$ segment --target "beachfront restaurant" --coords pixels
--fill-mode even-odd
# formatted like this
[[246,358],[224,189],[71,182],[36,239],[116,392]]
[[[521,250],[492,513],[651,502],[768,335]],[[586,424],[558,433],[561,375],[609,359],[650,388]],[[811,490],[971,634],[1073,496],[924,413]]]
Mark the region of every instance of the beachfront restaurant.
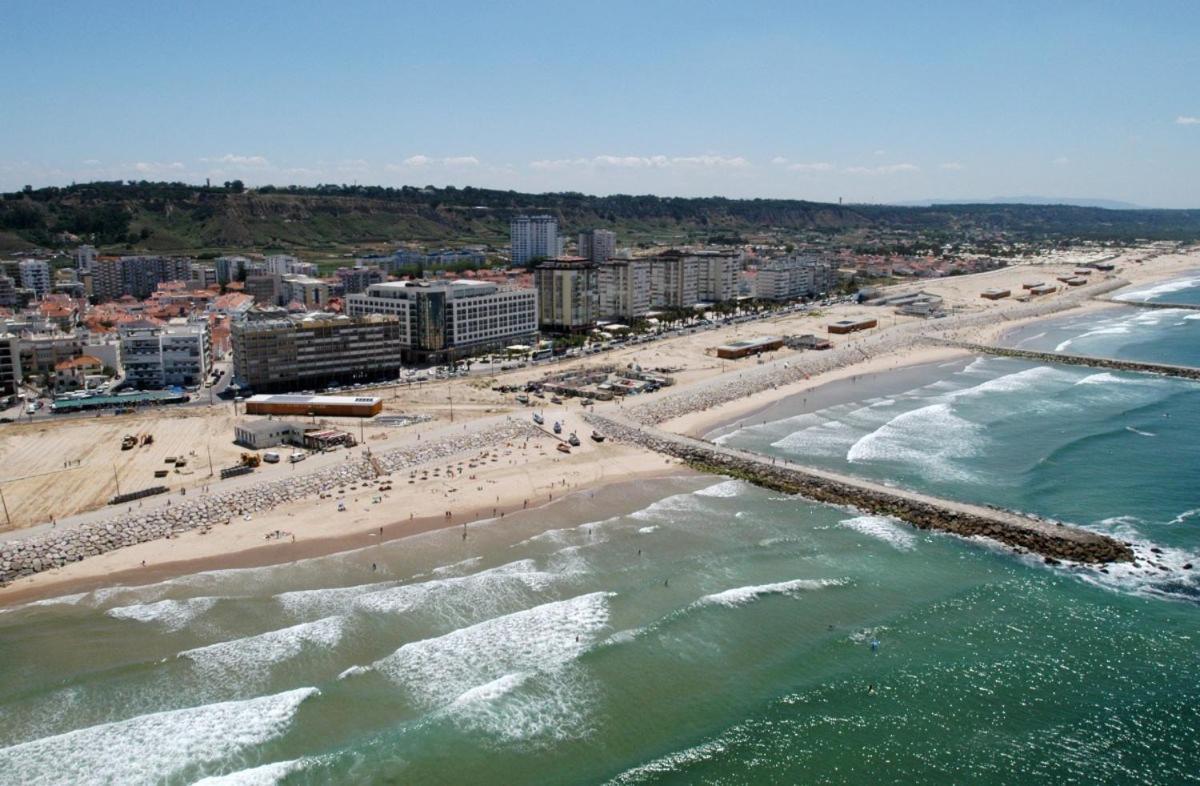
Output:
[[329,396],[282,394],[273,395],[255,395],[246,400],[246,414],[293,416],[362,417],[369,418],[382,412],[382,399],[377,397],[363,396]]
[[722,359],[738,359],[771,351],[777,350],[784,346],[784,339],[777,336],[767,336],[754,339],[746,339],[732,342],[716,347],[716,356]]
[[869,329],[877,326],[877,320],[872,318],[863,318],[861,319],[844,319],[830,324],[827,328],[828,332],[834,334],[846,334]]

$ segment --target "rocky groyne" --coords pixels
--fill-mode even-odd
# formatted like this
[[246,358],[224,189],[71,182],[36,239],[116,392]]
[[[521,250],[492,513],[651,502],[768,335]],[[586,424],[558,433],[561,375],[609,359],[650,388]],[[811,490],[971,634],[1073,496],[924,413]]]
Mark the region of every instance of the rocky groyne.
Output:
[[961,503],[888,487],[849,476],[802,467],[757,454],[732,449],[614,417],[592,414],[585,417],[592,426],[612,439],[628,442],[680,459],[698,470],[736,477],[761,486],[828,504],[849,506],[866,512],[898,518],[919,528],[946,532],[965,537],[984,537],[1021,551],[1042,555],[1048,562],[1063,561],[1093,564],[1133,561],[1135,555],[1128,543],[1073,526],[1003,510]]
[[1056,364],[1081,366],[1139,373],[1146,373],[1190,379],[1200,379],[1200,368],[1084,355],[1029,350],[959,341],[947,339],[929,338],[928,342],[944,346],[952,346],[976,353]]
[[1105,297],[1096,297],[1095,299],[1100,301],[1119,305],[1132,306],[1141,308],[1154,309],[1195,310],[1200,310],[1200,304],[1172,303],[1155,301],[1133,300],[1128,300]]
[[340,464],[304,474],[249,485],[233,490],[173,497],[169,503],[152,509],[132,508],[107,520],[67,527],[33,537],[0,542],[0,584],[124,547],[164,538],[230,521],[245,515],[326,493],[333,493],[345,485],[375,479],[380,472],[389,473],[465,453],[495,449],[498,445],[543,435],[529,424],[513,421],[486,429],[375,454],[371,458],[356,456]]

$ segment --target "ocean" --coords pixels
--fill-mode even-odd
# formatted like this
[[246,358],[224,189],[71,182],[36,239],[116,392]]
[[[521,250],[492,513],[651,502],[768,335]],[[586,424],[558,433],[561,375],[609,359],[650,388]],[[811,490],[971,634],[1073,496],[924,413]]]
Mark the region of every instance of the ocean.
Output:
[[[449,530],[286,565],[196,573],[145,586],[111,588],[0,610],[0,784],[622,783],[1185,783],[1200,775],[1200,567],[1200,495],[1200,383],[977,357],[840,383],[788,400],[713,435],[722,442],[950,497],[1032,511],[1118,535],[1157,560],[1101,570],[1051,566],[988,544],[915,530],[901,522],[788,497],[732,480],[688,475],[577,494],[535,511]],[[1008,337],[1016,344],[1200,365],[1200,321],[1183,312],[1124,308],[1040,323]],[[1200,279],[1168,298],[1200,296]]]

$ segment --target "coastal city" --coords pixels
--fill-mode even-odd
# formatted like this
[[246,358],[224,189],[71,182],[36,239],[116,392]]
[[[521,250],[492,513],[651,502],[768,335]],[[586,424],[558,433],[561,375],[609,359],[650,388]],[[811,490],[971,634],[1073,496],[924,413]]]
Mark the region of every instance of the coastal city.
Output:
[[632,786],[836,784],[1187,784],[1200,772],[1200,283],[1200,104],[1194,103],[1200,6],[1172,3],[859,4],[551,2],[103,4],[50,0],[6,7],[0,187],[0,786],[300,786],[395,783]]

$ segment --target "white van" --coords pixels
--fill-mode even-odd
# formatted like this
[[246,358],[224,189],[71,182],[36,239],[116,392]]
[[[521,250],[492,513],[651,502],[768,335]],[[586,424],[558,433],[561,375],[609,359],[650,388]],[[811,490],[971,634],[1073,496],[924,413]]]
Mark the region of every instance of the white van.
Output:
[[294,463],[302,461],[307,458],[307,454],[303,452],[297,451],[290,454],[289,459],[290,462]]
[[268,451],[263,454],[263,461],[270,463],[278,463],[281,459],[280,454],[276,452],[272,451]]

